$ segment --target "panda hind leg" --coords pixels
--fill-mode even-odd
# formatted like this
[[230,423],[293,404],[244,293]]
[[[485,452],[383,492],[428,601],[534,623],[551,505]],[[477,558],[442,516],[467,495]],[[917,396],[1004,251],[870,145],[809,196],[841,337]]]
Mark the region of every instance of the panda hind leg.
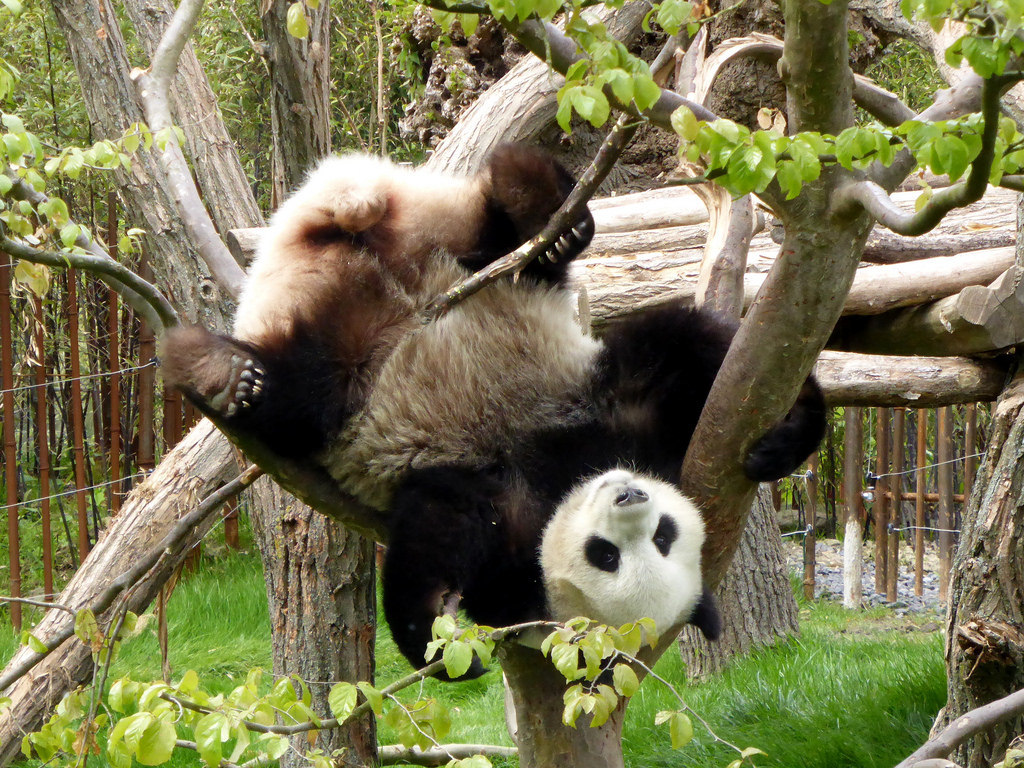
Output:
[[163,376],[167,384],[179,388],[202,409],[220,417],[230,419],[243,410],[251,407],[261,399],[266,370],[254,350],[232,339],[212,333],[199,326],[187,326],[169,329],[162,342],[160,357]]
[[[492,548],[496,517],[494,500],[501,489],[496,479],[482,472],[457,468],[440,467],[413,471],[396,492],[392,507],[391,533],[382,574],[384,613],[397,646],[415,669],[425,664],[424,652],[432,637],[431,629],[435,618],[443,612],[453,613],[458,600],[484,565]],[[472,665],[458,680],[469,680],[480,676],[486,671],[479,659],[474,657]],[[452,679],[443,671],[437,677],[448,682]]]

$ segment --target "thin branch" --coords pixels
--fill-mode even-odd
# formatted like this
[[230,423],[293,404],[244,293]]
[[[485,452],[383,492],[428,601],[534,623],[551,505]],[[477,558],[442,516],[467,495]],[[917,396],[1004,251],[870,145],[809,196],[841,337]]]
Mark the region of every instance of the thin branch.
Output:
[[[160,559],[168,551],[173,551],[180,546],[198,525],[228,500],[250,485],[264,472],[255,465],[251,465],[238,476],[209,495],[190,512],[182,516],[162,540],[137,560],[134,565],[111,582],[86,609],[98,615],[107,610],[121,593],[139,581]],[[30,670],[50,653],[74,635],[74,620],[70,620],[48,640],[46,652],[29,654],[17,664],[0,673],[0,691],[5,690]],[[138,488],[145,489],[145,483]]]
[[1024,192],[1024,175],[1015,174],[1017,175],[1008,175],[1002,176],[998,186],[1019,192]]
[[136,82],[149,127],[153,132],[166,131],[167,141],[164,150],[158,152],[160,163],[170,183],[170,191],[183,222],[200,255],[221,288],[237,299],[245,274],[219,237],[212,221],[202,202],[174,132],[169,100],[169,87],[177,67],[178,59],[187,42],[202,6],[202,0],[183,0],[175,12],[153,57],[150,70],[134,70],[131,77]]
[[929,231],[939,224],[948,212],[954,208],[965,206],[980,199],[986,190],[994,156],[995,141],[998,131],[999,103],[1000,93],[1005,86],[1014,81],[1008,78],[995,78],[985,81],[982,96],[982,111],[984,123],[981,150],[970,166],[967,179],[937,192],[920,211],[913,213],[905,212],[894,204],[883,187],[872,181],[866,180],[849,183],[839,189],[832,200],[837,211],[849,205],[859,204],[882,225],[901,235],[916,236]]
[[639,125],[634,118],[622,115],[612,128],[590,165],[559,209],[554,213],[540,233],[509,254],[499,259],[457,284],[435,300],[427,311],[427,318],[433,319],[441,316],[453,306],[504,275],[520,273],[525,266],[551,246],[559,236],[579,220],[588,202],[608,174],[635,133]]
[[[104,281],[113,289],[134,309],[141,314],[152,327],[157,328],[161,326],[159,315],[154,312],[149,298],[141,296],[113,275],[107,275]],[[11,194],[16,199],[28,201],[36,208],[49,201],[49,196],[36,190],[10,168],[6,173],[13,183]],[[96,240],[86,235],[83,227],[73,244],[97,257],[113,261],[108,251]]]
[[7,603],[14,603],[28,605],[43,608],[48,610],[53,609],[63,611],[73,615],[77,614],[75,609],[65,605],[53,602],[7,596],[0,596],[0,604]]
[[161,329],[179,324],[177,314],[169,302],[157,288],[109,256],[40,250],[14,240],[0,234],[0,250],[18,259],[57,268],[79,268],[96,275],[116,291],[155,328]]
[[417,748],[407,748],[397,745],[390,745],[379,747],[378,754],[381,765],[409,764],[423,766],[439,766],[448,764],[452,760],[459,760],[479,755],[491,757],[513,758],[518,755],[518,748],[476,744],[445,744],[440,747],[424,750]]
[[1024,688],[995,701],[969,711],[956,719],[907,758],[896,766],[896,768],[912,768],[927,759],[946,757],[967,740],[988,731],[1005,722],[1024,713]]

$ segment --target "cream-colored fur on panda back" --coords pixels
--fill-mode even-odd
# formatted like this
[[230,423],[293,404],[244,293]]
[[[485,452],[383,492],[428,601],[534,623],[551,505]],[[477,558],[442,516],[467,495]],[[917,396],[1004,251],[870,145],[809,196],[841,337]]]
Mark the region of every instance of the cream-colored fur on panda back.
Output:
[[[544,532],[541,548],[541,561],[549,609],[556,621],[582,616],[616,626],[645,617],[653,619],[660,632],[690,619],[702,597],[701,550],[706,534],[699,509],[674,486],[648,476],[616,468],[588,480],[571,491],[557,509]],[[588,545],[591,549],[590,557],[603,553],[610,562],[614,550],[618,554],[615,570],[603,570],[588,559]],[[665,549],[664,531],[672,527],[674,535],[664,555],[655,540],[657,535]]]

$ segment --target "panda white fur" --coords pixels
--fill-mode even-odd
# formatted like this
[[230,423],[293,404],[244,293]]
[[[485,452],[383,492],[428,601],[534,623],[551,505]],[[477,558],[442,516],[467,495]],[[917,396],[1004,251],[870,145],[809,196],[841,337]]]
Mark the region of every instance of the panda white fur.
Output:
[[720,626],[717,610],[702,583],[701,550],[706,534],[699,509],[673,485],[628,470],[614,469],[587,480],[572,490],[556,510],[544,531],[541,548],[541,562],[549,610],[554,619],[562,621],[581,615],[616,627],[645,617],[653,619],[660,632],[688,621],[696,624],[711,639],[718,637]]
[[[586,477],[625,465],[667,483],[677,482],[689,439],[735,329],[731,320],[672,304],[620,322],[597,341],[580,332],[565,283],[568,263],[590,242],[594,223],[588,211],[546,256],[528,266],[518,280],[498,281],[426,325],[419,314],[440,292],[535,235],[571,190],[573,180],[558,163],[539,150],[514,145],[499,148],[475,176],[449,177],[354,154],[326,160],[272,219],[241,298],[233,338],[190,326],[168,332],[161,350],[165,380],[185,392],[196,405],[265,443],[279,454],[321,465],[346,491],[388,515],[390,536],[383,576],[385,614],[399,648],[415,666],[421,664],[434,616],[457,597],[474,620],[496,626],[548,616],[538,550],[544,527],[567,493]],[[811,378],[787,417],[753,445],[743,465],[751,479],[773,479],[789,473],[814,449],[824,430],[824,402]]]

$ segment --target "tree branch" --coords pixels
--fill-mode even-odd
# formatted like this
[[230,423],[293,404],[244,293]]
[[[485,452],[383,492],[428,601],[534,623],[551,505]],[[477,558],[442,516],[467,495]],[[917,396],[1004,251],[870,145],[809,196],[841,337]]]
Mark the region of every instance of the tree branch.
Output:
[[182,0],[163,36],[148,70],[135,70],[131,76],[136,83],[150,129],[154,132],[166,131],[166,146],[157,155],[170,183],[170,191],[191,239],[220,286],[233,297],[238,298],[245,273],[235,261],[219,237],[212,221],[201,200],[174,132],[169,102],[169,86],[177,67],[178,58],[186,43],[202,7],[202,0]]
[[459,760],[479,755],[494,757],[513,758],[518,755],[518,750],[512,747],[472,744],[445,744],[439,747],[426,750],[415,748],[406,748],[399,745],[389,745],[380,747],[378,751],[381,765],[409,764],[423,766],[439,766],[446,765],[452,760]]
[[559,236],[579,220],[588,202],[610,171],[633,136],[639,124],[631,117],[621,116],[609,133],[588,168],[582,175],[571,193],[549,220],[540,233],[509,254],[497,260],[454,286],[433,302],[427,312],[428,319],[433,319],[442,315],[455,305],[506,274],[517,274],[535,258],[546,251]]
[[178,324],[177,313],[158,289],[107,255],[95,255],[66,252],[55,252],[37,249],[14,240],[0,234],[0,250],[15,258],[56,268],[77,267],[96,275],[116,291],[155,328],[162,329]]
[[896,766],[896,768],[913,768],[921,765],[923,761],[936,758],[944,758],[970,738],[990,730],[1003,723],[1024,713],[1024,690],[1020,690],[995,701],[972,710],[959,717],[907,758]]
[[[159,310],[155,311],[149,299],[142,296],[112,274],[108,274],[102,279],[126,301],[133,309],[141,314],[152,327],[158,328],[164,325],[159,316]],[[48,202],[49,198],[46,194],[39,192],[9,169],[6,174],[13,182],[12,194],[15,199],[28,201],[35,207]],[[87,236],[83,229],[75,239],[74,245],[91,253],[98,258],[113,261],[107,250],[94,239]],[[178,323],[176,318],[174,324]]]
[[882,225],[899,234],[910,236],[920,235],[934,228],[950,210],[979,200],[986,190],[994,156],[995,143],[998,132],[999,101],[1002,88],[1017,80],[1004,77],[985,81],[982,93],[982,111],[984,123],[981,150],[972,163],[966,180],[937,192],[920,211],[910,214],[894,205],[881,185],[869,180],[850,183],[839,188],[834,197],[834,204],[838,211],[853,203],[859,204]]

